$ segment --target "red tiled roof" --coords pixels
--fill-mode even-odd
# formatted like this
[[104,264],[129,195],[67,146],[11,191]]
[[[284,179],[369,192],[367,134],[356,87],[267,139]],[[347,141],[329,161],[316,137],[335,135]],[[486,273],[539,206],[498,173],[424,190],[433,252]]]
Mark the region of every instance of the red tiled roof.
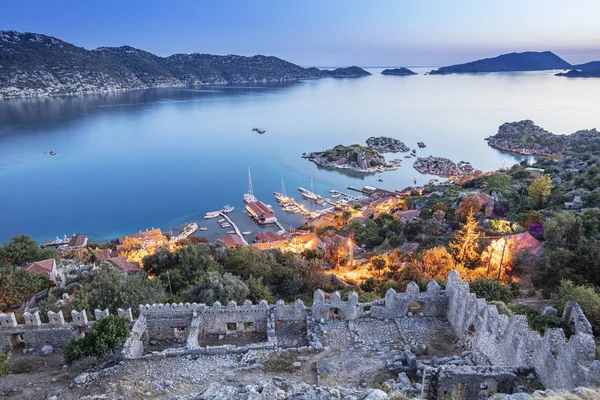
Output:
[[119,270],[123,274],[131,274],[141,272],[142,268],[137,263],[133,262],[128,262],[125,256],[120,256],[118,257],[114,257],[106,259],[98,260],[94,263],[98,266],[103,262],[107,262]]
[[76,234],[70,241],[68,245],[68,247],[80,247],[85,245],[87,241],[87,236],[83,234]]
[[505,236],[507,240],[514,239],[514,252],[527,252],[531,254],[535,254],[539,252],[543,244],[536,239],[528,232],[518,234],[510,235]]
[[268,231],[263,233],[259,233],[257,236],[257,240],[264,243],[280,241],[284,238],[276,232],[272,231]]
[[126,238],[134,238],[139,240],[142,242],[146,242],[153,241],[156,243],[160,243],[164,241],[164,237],[160,229],[155,229],[146,231],[135,234],[130,235],[117,239],[118,244],[124,244]]
[[406,221],[419,216],[421,212],[421,210],[407,210],[403,211],[397,211],[392,214],[395,215],[399,216],[402,221]]
[[46,260],[38,261],[28,265],[23,268],[32,272],[49,276],[52,271],[53,266],[56,260],[52,259],[48,259]]
[[230,248],[241,246],[245,245],[244,244],[240,237],[236,234],[227,234],[220,239]]
[[263,203],[259,201],[255,202],[253,202],[248,204],[248,208],[257,216],[266,215],[274,215],[274,212],[267,206]]

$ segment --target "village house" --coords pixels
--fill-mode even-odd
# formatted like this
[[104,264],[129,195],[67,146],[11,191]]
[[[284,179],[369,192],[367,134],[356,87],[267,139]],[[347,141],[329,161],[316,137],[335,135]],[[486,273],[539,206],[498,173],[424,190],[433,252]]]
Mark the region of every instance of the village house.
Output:
[[135,239],[140,241],[142,248],[146,249],[151,248],[159,247],[168,243],[167,239],[162,233],[160,229],[154,229],[118,238],[116,241],[117,246],[121,246],[124,245],[127,239]]
[[256,201],[247,204],[246,209],[259,224],[266,224],[275,223],[276,219],[275,214],[272,209],[260,201]]
[[94,268],[99,268],[101,264],[105,263],[117,269],[121,274],[128,275],[138,273],[143,271],[139,264],[135,262],[129,262],[125,256],[118,256],[105,259],[97,259],[94,263]]
[[47,276],[48,278],[58,286],[63,286],[65,283],[64,275],[62,273],[57,267],[55,259],[46,259],[48,260],[37,261],[33,263],[27,265],[23,267],[23,269],[39,274]]
[[227,234],[220,238],[225,244],[225,245],[231,249],[242,246],[244,246],[244,243],[240,237],[236,234]]
[[402,222],[406,223],[407,222],[415,220],[421,214],[421,210],[403,210],[405,211],[400,210],[393,213],[393,215],[398,216]]

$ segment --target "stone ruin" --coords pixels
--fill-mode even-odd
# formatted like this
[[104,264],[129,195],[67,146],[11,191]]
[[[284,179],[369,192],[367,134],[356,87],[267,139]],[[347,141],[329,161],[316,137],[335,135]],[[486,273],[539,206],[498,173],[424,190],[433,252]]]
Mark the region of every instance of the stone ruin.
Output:
[[[424,398],[472,399],[500,393],[513,393],[525,390],[521,382],[533,377],[547,389],[572,389],[579,386],[594,386],[600,383],[600,361],[595,361],[595,343],[591,326],[577,303],[567,303],[561,319],[572,328],[573,333],[568,341],[562,329],[548,329],[544,336],[528,329],[527,317],[518,314],[511,318],[498,312],[497,308],[470,292],[469,283],[463,282],[457,271],[449,274],[445,291],[433,280],[423,293],[415,283],[410,283],[403,294],[388,289],[385,299],[361,304],[356,293],[350,293],[345,302],[337,291],[328,297],[320,290],[315,291],[313,306],[307,308],[300,299],[288,306],[281,300],[273,305],[263,300],[256,305],[247,300],[239,307],[233,300],[224,306],[217,302],[212,305],[191,303],[143,305],[122,350],[125,359],[139,359],[196,354],[242,353],[259,349],[290,349],[320,351],[347,345],[377,348],[387,359],[387,370],[398,374],[398,382]],[[49,313],[50,324],[41,324],[38,313],[25,315],[25,325],[18,325],[13,315],[0,314],[0,336],[6,337],[6,347],[16,347],[23,341],[36,348],[46,344],[61,347],[78,338],[90,326],[84,310],[80,313],[73,311],[71,323],[65,323],[62,313]],[[328,365],[317,361],[317,373],[320,377]],[[96,319],[108,314],[107,310],[95,310]],[[436,347],[447,345],[446,353],[436,353]],[[131,320],[131,309],[118,311]]]

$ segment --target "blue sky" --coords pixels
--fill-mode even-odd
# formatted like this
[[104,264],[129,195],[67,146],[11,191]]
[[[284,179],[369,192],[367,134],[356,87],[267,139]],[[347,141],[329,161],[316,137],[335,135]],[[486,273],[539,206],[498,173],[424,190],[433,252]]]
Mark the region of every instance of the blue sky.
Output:
[[305,66],[391,66],[446,65],[513,51],[550,50],[573,63],[600,59],[600,0],[305,0],[301,1],[285,0],[176,0],[164,1],[142,0],[27,0],[4,0],[0,8],[0,29],[36,32],[53,36],[86,48],[126,44],[162,55],[197,52],[219,54],[274,55]]

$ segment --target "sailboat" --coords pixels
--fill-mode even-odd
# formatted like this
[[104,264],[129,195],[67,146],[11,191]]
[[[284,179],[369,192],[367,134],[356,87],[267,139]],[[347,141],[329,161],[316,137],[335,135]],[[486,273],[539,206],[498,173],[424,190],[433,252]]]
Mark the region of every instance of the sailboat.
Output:
[[323,198],[319,195],[315,193],[313,177],[312,176],[312,171],[310,176],[311,182],[311,189],[310,191],[305,189],[301,187],[298,188],[304,198],[314,201],[317,201]]
[[282,204],[290,203],[289,202],[293,199],[290,199],[287,195],[284,182],[283,175],[282,176],[282,187],[281,192],[279,192],[275,191],[274,193],[276,200]]
[[244,198],[245,203],[253,203],[257,201],[257,200],[253,193],[253,188],[252,184],[250,168],[248,168],[248,176],[249,184],[248,193],[244,194],[243,198]]

